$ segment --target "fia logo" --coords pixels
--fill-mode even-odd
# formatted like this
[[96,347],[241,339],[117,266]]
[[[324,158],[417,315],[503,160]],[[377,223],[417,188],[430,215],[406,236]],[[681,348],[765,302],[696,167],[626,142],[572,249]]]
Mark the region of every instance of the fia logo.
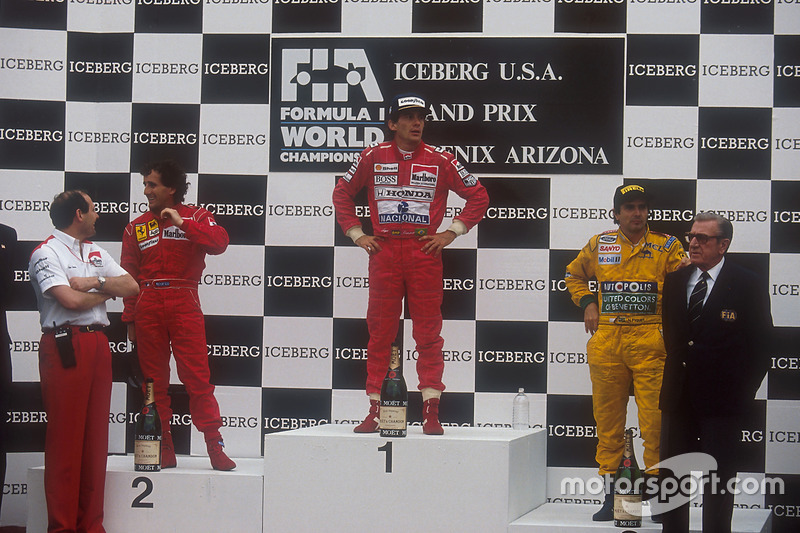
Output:
[[383,97],[364,49],[283,49],[282,56],[281,100],[285,102],[298,102],[298,86],[310,86],[311,102],[351,102],[350,87],[359,87],[368,102],[383,102]]

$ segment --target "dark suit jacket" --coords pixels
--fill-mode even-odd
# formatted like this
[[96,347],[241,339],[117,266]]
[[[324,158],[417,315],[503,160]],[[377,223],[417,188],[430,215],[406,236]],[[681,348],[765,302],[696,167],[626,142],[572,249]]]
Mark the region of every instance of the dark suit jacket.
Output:
[[741,267],[726,258],[693,333],[688,321],[687,306],[687,281],[695,267],[684,268],[666,275],[662,296],[663,330],[667,355],[665,363],[660,402],[661,411],[677,411],[688,408],[705,415],[719,416],[742,413],[752,405],[755,394],[768,369],[772,336],[772,321],[768,291],[754,273]]
[[14,266],[13,262],[17,239],[16,231],[11,227],[0,224],[0,453],[2,453],[5,441],[4,430],[5,426],[7,397],[12,379],[10,353],[9,346],[10,340],[7,328],[6,314],[10,301],[13,284]]
[[17,235],[15,229],[0,223],[0,340],[2,344],[0,348],[0,379],[3,383],[10,382],[10,366],[9,339],[6,318],[6,314],[10,301],[13,284],[14,268],[14,254],[17,242]]

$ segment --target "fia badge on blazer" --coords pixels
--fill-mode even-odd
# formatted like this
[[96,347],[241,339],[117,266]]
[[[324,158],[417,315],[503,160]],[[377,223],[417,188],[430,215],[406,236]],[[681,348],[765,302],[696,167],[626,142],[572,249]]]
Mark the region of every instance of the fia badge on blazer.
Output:
[[728,322],[734,322],[737,318],[737,314],[735,310],[723,309],[720,314],[722,320]]

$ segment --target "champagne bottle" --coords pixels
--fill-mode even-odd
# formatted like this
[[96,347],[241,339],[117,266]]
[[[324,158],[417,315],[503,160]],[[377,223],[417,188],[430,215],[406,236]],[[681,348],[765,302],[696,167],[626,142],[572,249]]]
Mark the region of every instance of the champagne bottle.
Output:
[[407,433],[407,415],[408,397],[406,384],[402,372],[400,351],[398,346],[393,344],[391,354],[389,368],[383,382],[380,395],[380,435],[384,437],[405,437]]
[[614,488],[614,525],[621,527],[641,527],[642,501],[642,474],[634,455],[632,431],[628,428],[625,432],[625,446],[621,462],[616,472]]
[[161,448],[162,430],[160,418],[156,408],[154,392],[154,383],[152,378],[146,378],[146,394],[143,406],[139,414],[135,429],[134,458],[134,471],[156,472],[161,470]]

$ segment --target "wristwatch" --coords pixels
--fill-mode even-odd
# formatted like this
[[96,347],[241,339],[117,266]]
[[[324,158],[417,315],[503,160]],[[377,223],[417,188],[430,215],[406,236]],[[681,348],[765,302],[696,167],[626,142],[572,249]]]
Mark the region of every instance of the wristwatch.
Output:
[[99,283],[99,287],[98,290],[102,291],[106,282],[106,278],[103,276],[97,276],[97,279]]

